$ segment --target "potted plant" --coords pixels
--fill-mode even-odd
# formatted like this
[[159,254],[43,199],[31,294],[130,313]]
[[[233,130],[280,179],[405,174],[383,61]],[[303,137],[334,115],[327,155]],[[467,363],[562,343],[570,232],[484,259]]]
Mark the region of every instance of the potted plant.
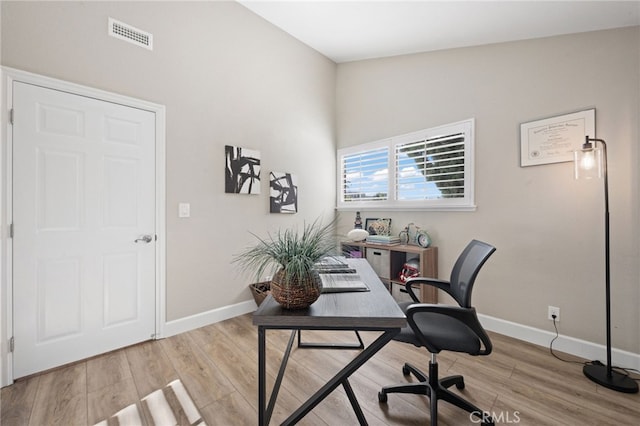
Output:
[[323,226],[320,219],[316,219],[312,224],[305,223],[301,232],[298,228],[292,229],[278,230],[275,235],[269,234],[267,238],[261,238],[252,233],[258,240],[257,244],[246,249],[234,258],[233,262],[241,265],[243,269],[255,271],[256,277],[260,278],[267,274],[272,275],[271,288],[271,293],[274,299],[286,309],[300,309],[308,307],[320,296],[321,290],[320,280],[314,266],[321,259],[336,252],[335,225],[335,220]]

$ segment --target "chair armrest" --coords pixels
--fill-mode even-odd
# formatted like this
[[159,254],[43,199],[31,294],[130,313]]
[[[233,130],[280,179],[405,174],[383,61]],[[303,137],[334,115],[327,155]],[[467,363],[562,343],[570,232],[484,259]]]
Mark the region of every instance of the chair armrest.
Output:
[[420,313],[432,313],[440,315],[444,315],[459,321],[473,331],[481,342],[483,346],[478,353],[473,355],[487,355],[491,353],[492,349],[492,344],[488,336],[478,320],[475,308],[464,308],[456,306],[417,303],[416,303],[409,306],[406,311],[407,321],[417,337],[425,347],[430,350],[432,349],[417,325],[414,316]]
[[413,302],[417,303],[421,303],[421,302],[416,295],[413,290],[412,285],[408,279],[405,283],[405,289],[411,298]]
[[420,277],[415,277],[407,280],[405,286],[407,291],[415,302],[420,302],[412,291],[411,286],[415,284],[420,284],[429,285],[437,288],[444,291],[451,296],[455,298],[451,292],[450,287],[449,281],[434,278]]

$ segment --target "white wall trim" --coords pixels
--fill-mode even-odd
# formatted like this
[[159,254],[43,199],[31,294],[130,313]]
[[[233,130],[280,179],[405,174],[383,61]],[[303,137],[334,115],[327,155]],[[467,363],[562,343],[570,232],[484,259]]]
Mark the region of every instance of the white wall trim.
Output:
[[[548,348],[556,333],[539,329],[532,327],[489,316],[477,314],[483,326],[488,330],[534,344]],[[590,360],[599,360],[606,364],[606,346],[560,334],[553,344],[554,350],[567,353]],[[618,367],[630,368],[640,370],[640,354],[630,352],[614,348],[612,348],[612,365]]]
[[255,311],[257,307],[256,303],[251,300],[230,305],[200,313],[188,317],[166,322],[164,329],[164,337],[172,336],[181,333],[222,321],[241,315]]
[[162,105],[106,91],[7,67],[0,67],[0,105],[4,105],[0,113],[0,140],[1,144],[0,157],[0,370],[0,387],[13,383],[13,357],[9,350],[8,340],[13,336],[13,307],[11,262],[12,258],[12,245],[8,233],[8,226],[13,222],[11,201],[12,193],[11,165],[12,159],[12,129],[8,122],[8,110],[13,104],[12,87],[14,80],[105,101],[132,107],[152,112],[156,117],[156,208],[156,233],[158,237],[156,248],[156,336],[162,336],[166,319],[166,220],[165,216],[166,190],[166,172],[165,168],[166,144],[166,107]]

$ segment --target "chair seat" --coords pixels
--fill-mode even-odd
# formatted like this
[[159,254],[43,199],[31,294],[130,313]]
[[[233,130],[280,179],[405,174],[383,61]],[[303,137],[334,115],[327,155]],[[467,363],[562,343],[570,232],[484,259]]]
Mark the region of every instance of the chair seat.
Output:
[[[481,348],[481,343],[474,332],[463,323],[450,317],[444,315],[432,313],[420,313],[414,317],[424,337],[434,347],[442,350],[472,354],[477,354]],[[410,326],[404,326],[398,335],[394,337],[394,340],[415,345],[417,347],[423,346]],[[403,302],[399,304],[402,311],[406,313],[407,309],[413,302]]]

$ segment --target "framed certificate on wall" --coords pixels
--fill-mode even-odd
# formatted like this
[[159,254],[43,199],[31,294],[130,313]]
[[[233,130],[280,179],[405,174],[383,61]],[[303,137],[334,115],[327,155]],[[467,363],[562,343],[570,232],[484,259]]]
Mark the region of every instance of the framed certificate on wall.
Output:
[[595,109],[581,111],[520,124],[521,146],[521,167],[553,163],[573,161],[573,151],[581,148],[586,136],[595,137]]

